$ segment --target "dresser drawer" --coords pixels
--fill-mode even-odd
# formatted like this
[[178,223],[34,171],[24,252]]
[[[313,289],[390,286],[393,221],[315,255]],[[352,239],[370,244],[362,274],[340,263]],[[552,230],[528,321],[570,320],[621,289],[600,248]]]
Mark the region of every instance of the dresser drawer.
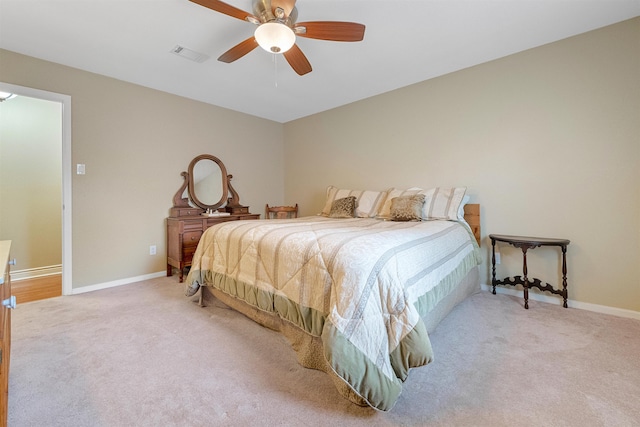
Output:
[[203,209],[197,208],[189,207],[187,208],[171,208],[170,211],[170,216],[173,217],[197,216],[203,212]]
[[201,236],[202,236],[202,231],[200,230],[198,231],[193,231],[185,232],[183,235],[183,247],[193,246],[195,249],[195,247],[199,241]]
[[202,231],[203,229],[203,220],[204,219],[200,218],[199,219],[191,220],[186,220],[182,222],[184,232],[197,231]]
[[244,214],[248,214],[249,212],[249,208],[250,207],[246,206],[236,205],[238,206],[226,206],[225,208],[226,212],[228,212],[232,215]]

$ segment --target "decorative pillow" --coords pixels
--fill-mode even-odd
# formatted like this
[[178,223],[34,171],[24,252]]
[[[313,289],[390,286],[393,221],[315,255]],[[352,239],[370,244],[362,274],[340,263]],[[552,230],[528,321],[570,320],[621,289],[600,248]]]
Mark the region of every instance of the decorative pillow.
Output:
[[388,219],[391,217],[391,203],[392,199],[397,197],[417,194],[424,190],[420,188],[412,188],[404,190],[400,189],[390,188],[387,192],[387,196],[385,201],[381,207],[377,215],[379,218]]
[[391,201],[390,215],[391,221],[420,221],[422,218],[422,212],[425,200],[425,194],[414,194],[416,195],[394,197]]
[[340,189],[330,185],[327,189],[327,195],[326,202],[321,214],[325,216],[329,216],[332,205],[335,200],[346,197],[353,196],[356,198],[356,217],[375,217],[377,214],[386,197],[386,191],[356,190]]
[[334,201],[330,210],[329,217],[334,218],[353,218],[356,208],[356,196],[350,196],[344,198],[338,199]]
[[458,212],[466,191],[466,187],[459,187],[451,188],[437,187],[419,193],[426,195],[422,215],[422,220],[435,220],[440,219],[458,221]]

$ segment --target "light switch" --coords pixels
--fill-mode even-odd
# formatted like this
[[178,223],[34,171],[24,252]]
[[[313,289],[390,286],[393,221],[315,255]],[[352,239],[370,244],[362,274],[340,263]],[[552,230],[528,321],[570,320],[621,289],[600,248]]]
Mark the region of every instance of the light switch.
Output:
[[77,174],[80,175],[84,175],[85,173],[85,164],[77,164]]

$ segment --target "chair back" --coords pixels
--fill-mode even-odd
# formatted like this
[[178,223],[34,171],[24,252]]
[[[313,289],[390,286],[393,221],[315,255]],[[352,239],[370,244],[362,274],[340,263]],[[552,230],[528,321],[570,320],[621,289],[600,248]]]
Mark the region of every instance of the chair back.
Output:
[[265,219],[282,219],[297,218],[298,214],[298,203],[294,206],[270,206],[266,203],[265,212]]

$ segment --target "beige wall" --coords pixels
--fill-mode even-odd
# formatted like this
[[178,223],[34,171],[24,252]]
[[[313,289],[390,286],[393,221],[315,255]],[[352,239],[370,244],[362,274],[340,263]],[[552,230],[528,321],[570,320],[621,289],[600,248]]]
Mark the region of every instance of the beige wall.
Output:
[[[219,157],[234,177],[232,183],[240,195],[242,203],[250,206],[253,212],[262,213],[265,203],[281,203],[283,199],[283,126],[277,123],[94,74],[6,51],[0,49],[0,81],[7,83],[69,95],[72,103],[72,164],[86,163],[86,175],[72,175],[73,289],[162,271],[166,268],[164,223],[174,195],[182,183],[181,174],[195,155],[208,153]],[[157,245],[157,256],[149,256],[149,245]]]
[[[70,95],[73,109],[72,163],[86,163],[87,176],[73,176],[73,288],[77,288],[164,270],[164,218],[181,181],[180,173],[195,155],[207,152],[222,158],[244,203],[260,214],[265,203],[300,203],[302,214],[316,214],[322,207],[326,185],[375,189],[415,186],[467,186],[473,202],[482,203],[483,248],[488,250],[488,233],[520,234],[571,238],[568,256],[571,300],[640,311],[640,280],[635,268],[640,261],[640,91],[639,18],[424,82],[283,125],[78,70],[0,50],[0,81]],[[530,273],[555,284],[558,278],[558,255],[551,249],[537,249],[529,252]],[[521,257],[515,249],[504,247],[500,274],[519,274]],[[149,244],[158,244],[158,256],[148,256]],[[485,261],[484,276],[488,281],[488,268]]]
[[62,177],[62,109],[59,103],[20,96],[0,103],[0,240],[12,240],[12,258],[18,260],[13,272],[48,267],[60,267],[62,260],[62,219],[61,215],[62,197],[61,189]]
[[[303,214],[315,214],[322,209],[325,186],[330,184],[345,188],[370,189],[447,186],[467,186],[473,202],[482,204],[483,245],[488,259],[489,233],[558,237],[571,239],[568,252],[570,300],[640,311],[640,201],[640,18],[635,19],[457,72],[285,124],[286,200],[299,203]],[[529,274],[557,285],[559,278],[559,251],[541,248],[529,252]],[[505,246],[498,274],[521,274],[521,251]],[[489,282],[489,271],[485,261],[484,280]]]

